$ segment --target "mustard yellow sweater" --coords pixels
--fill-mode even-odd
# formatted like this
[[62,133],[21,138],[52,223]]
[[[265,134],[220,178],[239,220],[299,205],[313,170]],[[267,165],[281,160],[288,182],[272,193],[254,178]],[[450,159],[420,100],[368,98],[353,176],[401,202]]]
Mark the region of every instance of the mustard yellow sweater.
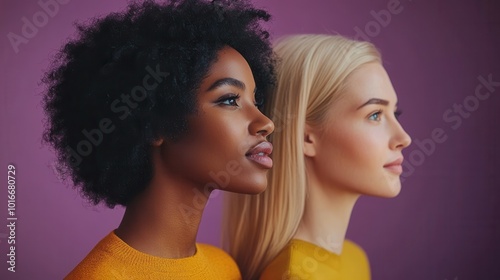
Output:
[[289,243],[267,267],[261,275],[261,280],[291,279],[330,280],[370,280],[370,267],[366,255],[362,249],[351,241],[345,241],[341,255],[337,255],[311,243],[302,240],[292,239]]
[[197,252],[191,257],[176,259],[169,259],[152,256],[138,251],[128,245],[112,232],[111,232],[95,246],[92,250],[80,263],[65,279],[69,280],[74,279],[81,279],[88,280],[101,279],[105,280],[116,279],[174,279],[201,280],[242,279],[239,270],[235,262],[227,253],[216,247],[204,244],[196,244]]

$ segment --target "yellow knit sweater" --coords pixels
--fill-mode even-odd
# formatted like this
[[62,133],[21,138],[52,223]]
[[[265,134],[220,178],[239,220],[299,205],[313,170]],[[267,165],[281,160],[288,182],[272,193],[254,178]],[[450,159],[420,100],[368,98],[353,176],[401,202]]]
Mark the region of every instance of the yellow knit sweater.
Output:
[[370,280],[370,267],[366,255],[362,249],[352,242],[346,240],[343,245],[343,249],[341,255],[337,255],[313,244],[302,240],[292,239],[289,243],[266,268],[261,276],[261,280],[291,279],[328,280]]
[[178,279],[196,280],[198,279],[208,280],[212,279],[216,280],[225,279],[241,279],[240,273],[235,262],[227,253],[216,247],[204,244],[196,244],[197,252],[191,257],[176,259],[167,259],[149,255],[138,251],[128,245],[112,232],[111,232],[95,246],[92,250],[80,263],[65,279],[69,280],[76,279],[83,279],[88,280],[101,279],[105,280],[114,279]]

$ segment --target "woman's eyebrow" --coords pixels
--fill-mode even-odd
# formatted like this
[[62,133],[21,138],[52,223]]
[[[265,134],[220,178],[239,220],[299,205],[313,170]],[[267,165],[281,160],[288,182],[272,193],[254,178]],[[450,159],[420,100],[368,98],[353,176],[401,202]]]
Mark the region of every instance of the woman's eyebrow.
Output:
[[367,105],[373,104],[377,104],[387,106],[389,103],[389,101],[382,99],[376,98],[372,98],[357,108],[357,110],[358,110]]
[[245,90],[246,88],[245,84],[239,80],[232,78],[223,78],[216,81],[209,87],[207,91],[210,91],[222,86],[227,85],[236,87],[242,90]]

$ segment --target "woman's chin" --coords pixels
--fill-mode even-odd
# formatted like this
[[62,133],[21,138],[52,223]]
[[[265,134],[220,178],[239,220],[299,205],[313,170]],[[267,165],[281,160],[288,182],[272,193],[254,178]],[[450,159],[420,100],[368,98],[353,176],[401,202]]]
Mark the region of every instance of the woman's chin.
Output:
[[378,196],[385,198],[393,198],[397,196],[398,196],[401,191],[401,184],[398,180],[398,182],[396,182],[392,185],[391,186],[387,186],[387,189],[382,193]]
[[241,184],[235,185],[230,185],[225,189],[222,190],[235,193],[246,194],[255,195],[264,192],[267,188],[267,176],[257,176],[253,178],[247,182]]

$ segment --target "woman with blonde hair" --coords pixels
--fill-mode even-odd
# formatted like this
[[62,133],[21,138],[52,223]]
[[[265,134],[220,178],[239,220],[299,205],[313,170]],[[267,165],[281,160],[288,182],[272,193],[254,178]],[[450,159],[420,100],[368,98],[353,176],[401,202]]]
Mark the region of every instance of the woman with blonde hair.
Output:
[[237,262],[245,279],[370,279],[369,263],[363,250],[352,242],[344,240],[353,207],[360,195],[383,197],[394,197],[399,193],[401,185],[399,176],[402,172],[402,150],[411,143],[411,139],[398,122],[397,97],[390,80],[382,65],[380,54],[371,43],[354,41],[337,35],[295,35],[279,40],[274,49],[280,60],[277,67],[277,82],[275,93],[268,102],[265,109],[277,126],[272,136],[274,167],[268,175],[268,189],[263,193],[255,196],[231,194],[226,202],[225,231],[228,250]]

